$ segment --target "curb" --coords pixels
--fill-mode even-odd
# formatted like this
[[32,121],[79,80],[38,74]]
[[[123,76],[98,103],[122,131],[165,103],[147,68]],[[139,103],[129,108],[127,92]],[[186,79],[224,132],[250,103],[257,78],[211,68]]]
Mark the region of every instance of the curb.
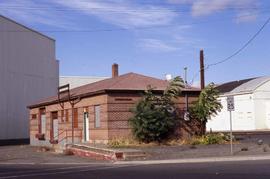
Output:
[[139,161],[117,161],[113,163],[116,165],[146,165],[165,164],[174,164],[197,163],[201,163],[220,162],[227,162],[246,161],[267,160],[270,160],[270,155],[264,155],[262,156],[238,156],[220,157],[201,158],[190,159],[192,158],[186,159],[180,159],[162,160],[157,160]]

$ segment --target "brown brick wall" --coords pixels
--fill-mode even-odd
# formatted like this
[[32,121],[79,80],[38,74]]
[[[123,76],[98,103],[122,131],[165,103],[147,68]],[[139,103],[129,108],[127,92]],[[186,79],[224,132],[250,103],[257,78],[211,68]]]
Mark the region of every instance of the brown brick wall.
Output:
[[[129,138],[131,135],[131,129],[128,120],[133,115],[130,111],[131,108],[134,107],[137,102],[141,99],[141,95],[136,93],[132,94],[125,94],[113,93],[108,96],[108,115],[109,135],[109,139],[120,138]],[[198,122],[195,120],[187,121],[181,120],[180,123],[181,124],[176,132],[176,135],[178,135],[182,137],[187,137],[191,134],[194,134],[198,132],[199,126]],[[177,101],[175,101],[177,104],[177,108],[181,111],[186,108],[185,101],[185,96],[180,96]],[[189,93],[189,99],[188,97],[189,105],[190,106],[191,106],[193,102],[197,100],[197,98],[198,94],[194,94],[190,95]],[[183,113],[179,111],[180,115],[178,116],[183,117]]]
[[108,108],[108,113],[109,137],[110,140],[117,138],[127,138],[131,137],[131,130],[128,121],[131,116],[132,118],[132,114],[130,111],[132,107],[134,107],[137,102],[141,99],[141,95],[135,93],[131,94],[131,93],[127,94],[117,93],[110,93],[108,97],[108,103],[109,101]]
[[[90,140],[94,141],[95,139],[102,140],[108,140],[108,125],[107,120],[108,122],[107,107],[107,95],[101,95],[93,97],[83,99],[78,103],[73,107],[78,109],[78,128],[75,129],[74,134],[75,137],[79,138],[80,141],[82,141],[83,124],[83,120],[84,108],[89,112],[89,116]],[[62,121],[61,113],[62,109],[59,104],[50,105],[45,107],[46,111],[46,133],[45,137],[47,142],[51,139],[51,127],[52,123],[51,118],[51,112],[58,111],[59,137],[60,140],[67,136],[71,141],[72,131],[72,112],[70,103],[65,103],[64,106],[65,110],[68,110],[68,117],[69,121]],[[39,130],[38,121],[40,117],[39,112],[39,108],[35,108],[30,110],[30,117],[31,119],[32,114],[36,114],[38,115],[36,120],[30,119],[30,130],[30,138],[34,139]],[[99,128],[95,128],[94,123],[94,105],[100,105],[101,109],[100,117],[100,121],[101,127]]]
[[[78,109],[78,127],[75,131],[75,137],[77,137],[79,141],[83,140],[82,133],[83,135],[83,118],[84,110],[87,110],[89,113],[90,142],[102,142],[102,141],[106,142],[115,138],[127,138],[131,136],[131,130],[128,121],[132,114],[129,110],[141,99],[141,95],[137,93],[111,93],[107,95],[100,95],[83,99],[78,103],[74,107]],[[46,106],[46,134],[45,139],[49,140],[51,136],[51,127],[52,123],[51,118],[51,112],[58,111],[59,128],[60,140],[68,136],[70,142],[71,138],[71,129],[72,124],[71,121],[72,117],[71,106],[69,103],[64,103],[65,110],[68,110],[68,121],[63,121],[66,117],[62,118],[62,110],[61,105],[57,104]],[[178,131],[177,130],[177,135],[183,136],[187,136],[194,133],[198,130],[197,122],[193,120],[188,122],[182,121]],[[31,138],[35,138],[35,135],[39,132],[38,121],[40,117],[38,108],[30,109],[30,132]],[[94,105],[100,105],[100,127],[98,128],[95,127]],[[185,106],[185,97],[180,97],[177,102],[178,109],[183,109]],[[189,97],[189,103],[190,103],[197,99],[196,95]],[[32,114],[38,114],[37,119],[31,120]]]

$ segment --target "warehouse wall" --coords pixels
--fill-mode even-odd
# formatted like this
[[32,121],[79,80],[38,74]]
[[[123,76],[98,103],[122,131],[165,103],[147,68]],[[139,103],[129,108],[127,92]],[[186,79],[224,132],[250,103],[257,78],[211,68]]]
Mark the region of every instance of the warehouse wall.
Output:
[[269,119],[270,113],[270,81],[267,81],[256,89],[254,93],[255,114],[256,120],[256,129],[269,130],[270,128],[270,117]]
[[56,94],[59,83],[59,65],[55,58],[55,41],[47,37],[35,32],[4,17],[0,16],[0,124],[1,128],[0,133],[0,140],[11,139],[20,139],[29,138],[29,116],[26,106],[35,102],[45,97],[51,96]]
[[[255,112],[254,105],[253,94],[244,94],[242,95],[234,95],[235,109],[236,110],[232,112],[232,126],[234,131],[251,131],[256,129],[255,122]],[[230,129],[230,115],[228,111],[227,110],[227,96],[223,96],[218,99],[220,100],[223,107],[221,111],[216,116],[212,116],[210,120],[208,121],[207,126],[207,131],[229,131]]]

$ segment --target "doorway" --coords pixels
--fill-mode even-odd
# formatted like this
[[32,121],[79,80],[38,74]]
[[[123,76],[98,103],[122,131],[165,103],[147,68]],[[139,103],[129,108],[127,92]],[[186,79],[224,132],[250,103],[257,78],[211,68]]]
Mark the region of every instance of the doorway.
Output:
[[89,129],[89,113],[88,112],[84,112],[84,129],[83,127],[84,135],[84,142],[89,142],[90,138]]
[[53,136],[55,141],[58,141],[58,119],[54,119],[53,122]]
[[52,121],[51,136],[51,140],[54,141],[58,141],[58,112],[52,112]]

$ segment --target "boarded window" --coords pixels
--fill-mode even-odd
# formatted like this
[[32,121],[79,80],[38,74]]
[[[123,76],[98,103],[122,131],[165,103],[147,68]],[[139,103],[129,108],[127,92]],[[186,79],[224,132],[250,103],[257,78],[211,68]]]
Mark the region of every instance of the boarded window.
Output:
[[96,106],[94,107],[95,117],[95,127],[98,128],[100,127],[100,106]]
[[46,113],[45,108],[41,108],[43,109],[40,109],[40,114],[43,115],[44,114],[45,116]]
[[41,122],[40,127],[41,129],[40,130],[41,134],[45,134],[46,132],[46,115],[42,114],[41,117]]
[[37,114],[32,114],[32,115],[31,119],[34,120],[38,119],[37,118]]
[[51,127],[50,132],[51,140],[57,140],[58,134],[58,112],[56,111],[54,112],[52,112],[51,115],[52,120],[51,121]]
[[51,113],[52,115],[52,119],[58,119],[58,112],[53,112]]
[[78,110],[76,107],[74,110],[74,122],[73,120],[74,124],[74,128],[78,128]]
[[41,108],[40,110],[39,108],[39,115],[40,113],[39,118],[39,133],[44,134],[46,133],[46,113],[45,108]]
[[65,121],[68,122],[69,120],[69,110],[67,108],[65,111]]

